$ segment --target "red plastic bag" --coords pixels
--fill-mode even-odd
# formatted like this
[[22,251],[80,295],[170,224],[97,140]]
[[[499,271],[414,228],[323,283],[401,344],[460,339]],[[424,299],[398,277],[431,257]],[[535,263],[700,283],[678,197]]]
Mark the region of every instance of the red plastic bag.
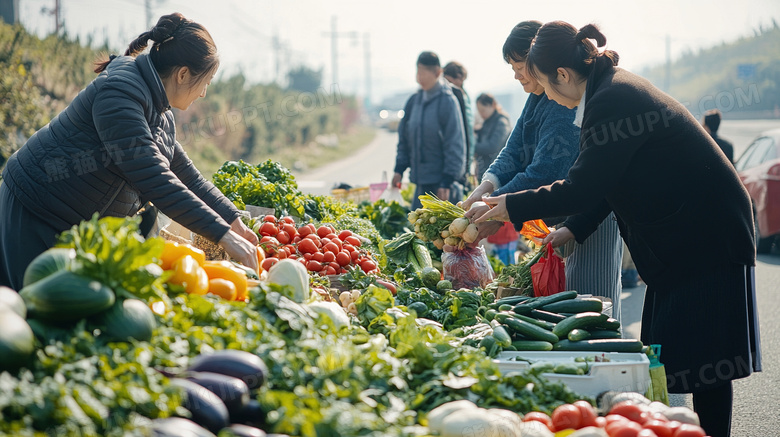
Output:
[[532,282],[535,296],[547,296],[558,293],[565,290],[565,269],[563,261],[553,250],[551,243],[547,243],[546,248],[547,253],[535,264],[530,269],[532,278]]
[[471,248],[466,248],[452,252],[444,252],[442,256],[443,271],[444,279],[451,281],[455,289],[464,288],[472,289],[478,287],[484,287],[492,281],[494,277],[494,273],[483,247],[478,246]]

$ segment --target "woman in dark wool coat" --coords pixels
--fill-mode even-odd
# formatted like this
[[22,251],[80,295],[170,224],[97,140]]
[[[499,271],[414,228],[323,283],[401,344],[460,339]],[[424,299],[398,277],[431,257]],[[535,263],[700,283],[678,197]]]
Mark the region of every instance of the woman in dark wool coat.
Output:
[[[95,72],[99,74],[59,115],[33,135],[24,146],[10,157],[4,170],[0,192],[0,284],[20,290],[25,268],[33,258],[53,245],[58,234],[95,215],[121,217],[135,215],[143,203],[150,201],[162,212],[187,228],[222,246],[230,256],[252,268],[257,268],[256,248],[257,237],[242,221],[236,207],[199,173],[176,139],[172,107],[185,111],[196,99],[206,96],[206,90],[219,66],[217,50],[212,38],[203,26],[175,13],[161,17],[152,29],[143,33],[131,43],[124,56],[113,56],[98,63]],[[150,41],[154,42],[147,54],[142,54]]]
[[513,222],[517,228],[525,221],[542,217],[571,215],[563,227],[547,238],[555,245],[566,241],[572,234],[583,240],[613,210],[622,235],[647,286],[642,319],[641,340],[646,344],[660,344],[670,393],[693,393],[693,405],[706,432],[713,437],[729,436],[733,398],[732,381],[762,369],[754,284],[755,247],[751,202],[739,178],[721,150],[684,106],[653,86],[647,80],[617,67],[618,54],[608,50],[600,53],[591,40],[604,47],[607,39],[593,24],[578,30],[568,23],[557,21],[541,26],[527,58],[527,67],[553,100],[570,108],[577,107],[576,121],[581,120],[580,155],[565,179],[544,187],[485,199],[493,208],[474,221],[496,219]]

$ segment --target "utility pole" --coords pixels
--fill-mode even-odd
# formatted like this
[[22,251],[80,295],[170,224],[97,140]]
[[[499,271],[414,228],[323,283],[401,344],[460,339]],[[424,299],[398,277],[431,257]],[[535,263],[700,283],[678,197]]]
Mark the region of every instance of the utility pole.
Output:
[[370,48],[370,34],[366,32],[363,39],[364,45],[365,76],[365,87],[366,87],[364,100],[366,109],[371,106],[371,93],[372,89],[371,84],[371,71]]
[[146,26],[147,30],[152,28],[154,23],[152,23],[153,18],[152,17],[152,6],[151,4],[152,0],[144,0],[145,12],[146,22]]
[[670,93],[671,73],[671,38],[669,34],[667,34],[665,39],[666,59],[665,71],[664,90],[666,93]]
[[331,39],[331,46],[332,80],[333,84],[338,84],[338,37],[346,37],[351,38],[354,40],[358,38],[358,32],[343,32],[339,33],[337,30],[337,18],[334,14],[331,19],[331,32],[323,32],[323,36],[329,36]]
[[275,69],[275,73],[274,82],[281,85],[280,71],[281,57],[281,51],[282,47],[277,33],[275,29],[274,31],[271,43],[274,51]]

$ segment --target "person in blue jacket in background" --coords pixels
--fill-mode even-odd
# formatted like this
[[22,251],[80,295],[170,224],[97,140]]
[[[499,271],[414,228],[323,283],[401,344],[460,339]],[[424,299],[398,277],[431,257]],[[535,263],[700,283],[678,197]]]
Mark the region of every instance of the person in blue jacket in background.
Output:
[[438,56],[432,52],[427,51],[420,54],[417,61],[417,81],[421,88],[409,98],[405,106],[405,114],[398,127],[399,138],[392,186],[399,186],[406,168],[410,170],[410,182],[417,184],[411,209],[418,209],[421,205],[418,196],[428,193],[434,194],[441,199],[460,201],[463,195],[457,182],[465,175],[466,153],[465,132],[459,104],[450,87],[442,78],[442,70]]
[[[523,21],[513,28],[503,47],[504,60],[512,66],[515,76],[529,96],[522,113],[509,137],[507,143],[482,177],[481,184],[474,190],[463,204],[464,209],[469,209],[467,217],[480,217],[487,207],[483,204],[473,205],[486,195],[494,196],[530,189],[535,189],[566,177],[570,168],[578,158],[580,129],[575,123],[575,111],[558,104],[547,97],[544,87],[526,71],[525,62],[531,43],[542,23],[537,21]],[[621,311],[620,298],[622,289],[620,279],[623,246],[616,221],[608,217],[596,231],[581,244],[572,242],[564,246],[566,287],[580,293],[611,298],[613,305],[613,316],[620,321]],[[494,234],[502,227],[501,222],[487,222],[479,225],[481,238]],[[553,226],[563,222],[565,217],[545,219],[547,224]]]

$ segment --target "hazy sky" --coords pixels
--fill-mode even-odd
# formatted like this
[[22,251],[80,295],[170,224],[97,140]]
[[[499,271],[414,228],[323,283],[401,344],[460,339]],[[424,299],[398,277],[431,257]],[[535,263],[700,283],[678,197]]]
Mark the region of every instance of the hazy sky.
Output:
[[[241,69],[253,81],[270,82],[275,78],[276,58],[271,38],[277,35],[283,48],[279,50],[282,69],[300,64],[324,69],[324,86],[331,85],[331,40],[325,33],[331,30],[331,16],[337,16],[338,32],[357,32],[357,41],[347,36],[338,39],[339,53],[338,82],[342,92],[363,93],[365,89],[364,35],[369,34],[373,102],[377,102],[386,96],[415,88],[415,60],[421,50],[436,50],[443,62],[455,59],[463,63],[470,73],[465,86],[474,98],[481,91],[523,93],[501,56],[501,47],[511,28],[521,20],[536,19],[543,22],[562,19],[579,27],[590,22],[598,23],[608,40],[608,47],[619,52],[621,66],[635,71],[645,66],[664,62],[666,54],[665,36],[670,35],[672,57],[749,35],[760,25],[771,26],[773,18],[780,23],[780,0],[668,0],[646,1],[618,0],[585,2],[564,0],[531,2],[517,0],[476,2],[404,0],[385,1],[309,0],[274,1],[224,0],[152,0],[154,17],[176,10],[205,25],[215,39],[222,56],[221,74],[228,75]],[[143,0],[61,0],[66,28],[71,34],[94,35],[99,42],[108,37],[114,47],[124,49],[130,40],[146,29]],[[21,0],[20,19],[29,29],[42,35],[53,31],[53,19],[40,13],[43,7],[53,7],[54,0]]]

